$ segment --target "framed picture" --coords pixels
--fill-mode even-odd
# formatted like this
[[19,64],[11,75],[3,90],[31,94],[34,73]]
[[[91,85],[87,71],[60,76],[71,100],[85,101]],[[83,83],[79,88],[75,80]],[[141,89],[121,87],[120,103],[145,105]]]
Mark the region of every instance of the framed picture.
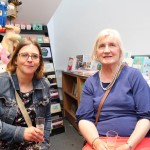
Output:
[[45,58],[52,58],[51,51],[50,47],[41,47],[42,53],[42,57]]

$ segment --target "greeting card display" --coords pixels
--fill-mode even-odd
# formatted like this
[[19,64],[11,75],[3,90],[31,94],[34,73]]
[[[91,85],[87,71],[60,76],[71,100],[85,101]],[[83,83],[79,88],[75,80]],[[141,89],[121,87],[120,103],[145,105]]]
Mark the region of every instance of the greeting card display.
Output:
[[73,57],[69,57],[67,69],[67,71],[71,71],[75,70],[76,60],[77,59]]
[[41,47],[42,53],[42,57],[45,58],[51,58],[52,57],[50,47]]

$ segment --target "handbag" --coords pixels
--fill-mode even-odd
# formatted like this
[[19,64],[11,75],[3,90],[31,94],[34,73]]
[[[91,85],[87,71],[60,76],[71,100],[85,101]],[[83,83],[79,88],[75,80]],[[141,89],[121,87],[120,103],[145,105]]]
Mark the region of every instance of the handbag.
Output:
[[[105,101],[113,86],[115,82],[115,81],[119,75],[121,71],[125,65],[123,64],[122,64],[119,69],[116,75],[116,78],[111,82],[113,82],[112,86],[108,89],[107,89],[100,102],[98,108],[98,109],[96,116],[95,125],[96,127],[100,116],[100,114],[101,110],[103,105]],[[87,143],[86,139],[83,144],[84,147]]]

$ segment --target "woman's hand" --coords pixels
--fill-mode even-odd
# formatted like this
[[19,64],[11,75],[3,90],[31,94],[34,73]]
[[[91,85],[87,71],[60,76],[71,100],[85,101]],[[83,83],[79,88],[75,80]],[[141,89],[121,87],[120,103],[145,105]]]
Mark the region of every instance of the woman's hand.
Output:
[[37,128],[36,128],[32,126],[32,127],[25,128],[24,135],[23,136],[24,140],[28,141],[43,142],[44,140],[44,135],[42,131]]
[[93,145],[94,150],[107,150],[107,145],[103,140],[99,139],[95,141]]
[[126,144],[122,145],[119,147],[115,149],[117,150],[130,150],[129,146]]

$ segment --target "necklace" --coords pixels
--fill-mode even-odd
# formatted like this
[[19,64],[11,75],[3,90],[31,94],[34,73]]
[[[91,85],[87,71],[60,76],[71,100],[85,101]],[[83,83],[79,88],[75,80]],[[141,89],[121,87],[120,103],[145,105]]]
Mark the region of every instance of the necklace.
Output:
[[103,90],[105,91],[111,88],[115,82],[117,78],[121,65],[122,64],[120,64],[112,80],[107,87],[103,87],[103,82],[102,84],[101,77],[102,76],[101,73],[102,75],[101,70],[99,75],[100,77],[100,84]]

